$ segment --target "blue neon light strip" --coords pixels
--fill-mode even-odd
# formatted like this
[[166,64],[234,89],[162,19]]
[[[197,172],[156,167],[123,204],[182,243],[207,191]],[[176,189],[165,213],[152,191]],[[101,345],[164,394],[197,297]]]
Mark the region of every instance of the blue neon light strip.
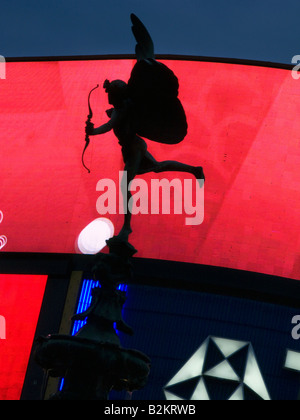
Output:
[[[76,314],[79,314],[87,310],[91,304],[92,298],[92,290],[96,287],[101,287],[99,281],[92,280],[88,279],[84,279],[83,282],[77,307]],[[76,335],[79,330],[86,324],[86,320],[82,321],[74,321],[72,330],[71,334],[72,336]],[[123,284],[119,284],[118,290],[125,292],[127,291],[127,285]],[[61,380],[59,391],[63,390],[64,379]]]

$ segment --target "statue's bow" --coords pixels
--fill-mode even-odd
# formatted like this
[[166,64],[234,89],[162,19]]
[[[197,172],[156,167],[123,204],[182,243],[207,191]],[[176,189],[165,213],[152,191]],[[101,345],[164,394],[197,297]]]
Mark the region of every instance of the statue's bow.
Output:
[[[92,107],[91,109],[90,100],[91,93],[99,87],[99,83],[96,87],[91,90],[88,97],[88,101],[89,113],[87,119],[86,124],[89,124],[90,123],[93,116]],[[86,166],[84,162],[84,158],[85,152],[87,149],[89,145],[90,141],[89,135],[87,134],[86,133],[85,142],[86,142],[82,155],[82,163],[85,168],[85,170],[86,168],[89,174],[90,172],[90,171]]]

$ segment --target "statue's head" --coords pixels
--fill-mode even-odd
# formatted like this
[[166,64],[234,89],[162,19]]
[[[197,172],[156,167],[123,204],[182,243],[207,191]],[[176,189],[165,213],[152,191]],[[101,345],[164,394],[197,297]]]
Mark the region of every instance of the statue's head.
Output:
[[128,94],[128,87],[126,83],[124,81],[120,80],[115,80],[111,82],[109,80],[105,80],[103,87],[108,94],[108,99],[110,104],[117,108],[121,106],[122,106],[123,101],[127,98]]

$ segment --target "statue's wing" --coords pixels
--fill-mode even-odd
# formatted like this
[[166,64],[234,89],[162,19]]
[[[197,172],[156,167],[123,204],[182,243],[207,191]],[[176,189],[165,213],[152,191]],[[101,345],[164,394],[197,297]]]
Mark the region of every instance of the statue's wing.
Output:
[[182,141],[185,137],[187,133],[187,124],[185,112],[178,97],[179,82],[176,76],[167,66],[153,59],[138,60],[132,70],[128,83],[129,95],[132,101],[134,112],[135,129],[137,134],[150,140],[161,143],[170,144],[176,144]]
[[176,144],[182,141],[187,133],[187,124],[185,112],[178,97],[179,84],[176,75],[165,65],[155,60],[154,55],[154,48],[152,40],[147,30],[143,24],[133,13],[130,18],[133,24],[132,30],[137,42],[136,49],[136,53],[137,61],[132,70],[128,84],[129,97],[131,98],[133,106],[134,122],[137,134],[150,140],[167,144]]
[[144,25],[136,15],[131,14],[132,27],[132,31],[137,43],[135,48],[136,56],[138,61],[145,59],[154,59],[154,46],[153,42],[149,33]]

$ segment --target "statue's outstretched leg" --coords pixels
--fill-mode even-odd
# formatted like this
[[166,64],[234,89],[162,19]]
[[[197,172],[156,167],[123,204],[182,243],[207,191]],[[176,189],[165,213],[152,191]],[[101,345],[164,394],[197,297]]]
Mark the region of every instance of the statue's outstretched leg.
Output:
[[198,167],[185,164],[180,162],[174,161],[166,161],[158,162],[148,151],[142,161],[140,169],[138,174],[143,174],[151,172],[159,173],[164,172],[182,172],[189,173],[195,176],[199,180],[205,180],[203,169],[201,166]]
[[155,165],[154,171],[155,173],[168,172],[182,172],[189,173],[193,175],[198,179],[205,179],[203,169],[202,167],[196,167],[188,165],[175,161],[164,161],[162,162],[157,162],[156,167]]

